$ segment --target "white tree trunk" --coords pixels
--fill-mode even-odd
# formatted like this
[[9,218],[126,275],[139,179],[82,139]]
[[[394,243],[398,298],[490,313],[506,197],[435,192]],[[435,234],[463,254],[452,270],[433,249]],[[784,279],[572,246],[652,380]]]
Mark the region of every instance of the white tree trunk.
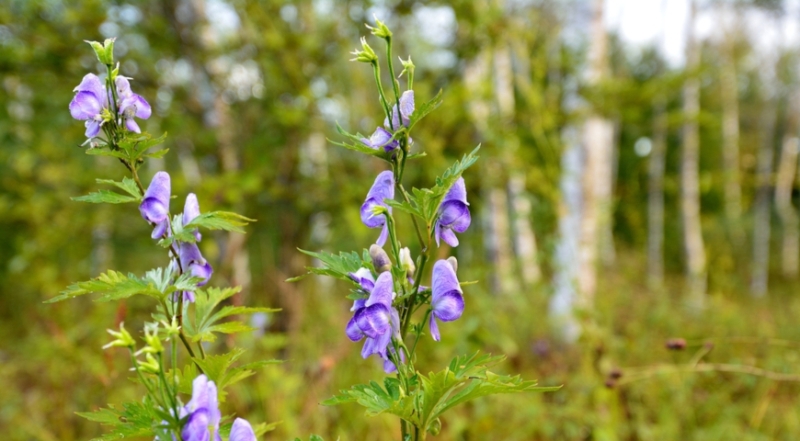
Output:
[[686,69],[689,74],[683,89],[683,108],[685,121],[682,130],[681,187],[681,211],[683,223],[683,231],[690,306],[698,309],[704,307],[707,280],[706,267],[706,257],[702,235],[699,186],[699,135],[697,118],[699,111],[699,80],[696,75],[700,60],[694,29],[697,6],[695,0],[690,1],[690,15],[687,26],[686,57]]
[[777,211],[783,228],[782,259],[782,271],[784,276],[788,278],[796,278],[798,274],[798,256],[800,252],[800,220],[795,208],[791,202],[792,192],[796,178],[798,159],[798,139],[793,136],[784,136],[776,181],[775,200]]
[[664,211],[664,180],[667,134],[667,123],[665,101],[663,97],[657,97],[655,105],[652,148],[649,164],[648,197],[648,281],[651,287],[657,289],[663,287],[664,270],[663,265]]

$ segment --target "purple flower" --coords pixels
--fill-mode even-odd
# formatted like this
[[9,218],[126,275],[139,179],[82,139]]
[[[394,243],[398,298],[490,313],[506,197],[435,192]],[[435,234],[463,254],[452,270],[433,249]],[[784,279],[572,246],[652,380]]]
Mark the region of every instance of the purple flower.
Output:
[[400,115],[398,115],[398,109],[397,104],[394,105],[391,112],[392,118],[392,125],[389,124],[389,119],[385,117],[384,125],[386,129],[395,131],[400,128],[400,121],[406,127],[408,127],[410,123],[410,116],[413,112],[415,107],[413,90],[406,90],[401,96],[399,101],[400,107]]
[[387,152],[389,152],[399,147],[399,144],[397,140],[392,140],[392,134],[383,128],[378,127],[372,135],[368,138],[362,138],[361,141],[366,145],[376,150],[382,148]]
[[453,247],[458,246],[459,242],[454,232],[463,233],[469,226],[471,222],[471,217],[466,196],[466,190],[464,180],[461,176],[445,196],[439,208],[439,216],[435,225],[435,236],[438,247],[440,244],[440,238]]
[[[209,263],[204,259],[196,243],[179,242],[179,253],[180,263],[184,273],[190,273],[194,277],[198,277],[204,279],[197,284],[198,287],[206,285],[213,273],[213,269]],[[195,298],[193,292],[187,291],[183,293],[185,301],[194,302]]]
[[236,418],[232,426],[230,434],[229,441],[256,441],[256,437],[254,432],[249,422],[241,418]]
[[142,217],[147,221],[155,225],[151,237],[155,239],[161,237],[166,233],[169,226],[170,179],[170,176],[165,172],[157,172],[153,178],[149,186],[139,207]]
[[125,120],[125,125],[128,130],[139,134],[141,131],[134,118],[147,119],[150,117],[152,112],[149,103],[141,96],[132,92],[127,78],[122,76],[117,76],[115,80],[116,86],[120,101],[118,110],[120,115]]
[[212,381],[209,381],[205,375],[199,375],[193,382],[193,386],[192,397],[188,404],[181,409],[181,416],[182,418],[188,415],[188,419],[183,427],[181,434],[183,441],[208,441],[212,439],[215,441],[222,441],[219,432],[219,424],[221,416],[218,405],[216,384]]
[[363,359],[377,353],[384,360],[388,359],[387,348],[393,335],[399,334],[399,315],[396,309],[392,307],[393,293],[393,280],[390,272],[384,272],[376,280],[368,298],[363,304],[356,304],[357,308],[353,317],[346,326],[346,335],[353,341],[359,341],[366,336],[366,340],[361,352]]
[[69,106],[70,112],[72,117],[78,120],[84,120],[86,128],[85,135],[88,138],[93,138],[97,136],[104,121],[103,116],[103,111],[108,108],[108,96],[100,78],[91,73],[84,76],[83,80],[74,90],[76,94]]
[[457,279],[455,271],[451,263],[445,260],[438,260],[433,267],[432,282],[430,329],[431,335],[435,341],[440,341],[440,335],[436,318],[444,322],[453,321],[461,317],[464,309],[464,301],[461,288]]
[[[184,226],[200,215],[199,203],[198,203],[196,195],[193,192],[187,195],[185,203],[184,210],[182,214],[182,223]],[[195,240],[199,242],[202,237],[198,230],[196,228],[193,233]]]
[[388,235],[388,228],[384,214],[375,214],[373,210],[378,206],[385,207],[390,214],[392,209],[383,201],[386,199],[394,199],[394,188],[395,184],[394,179],[393,172],[389,171],[384,171],[379,174],[375,180],[361,208],[361,218],[363,223],[370,228],[383,228],[376,243],[381,246],[385,245]]
[[[373,289],[375,280],[370,270],[362,267],[354,273],[348,273],[352,280],[359,284],[363,292],[369,295]],[[356,299],[351,310],[352,312],[364,307],[367,299],[361,298],[363,299]]]

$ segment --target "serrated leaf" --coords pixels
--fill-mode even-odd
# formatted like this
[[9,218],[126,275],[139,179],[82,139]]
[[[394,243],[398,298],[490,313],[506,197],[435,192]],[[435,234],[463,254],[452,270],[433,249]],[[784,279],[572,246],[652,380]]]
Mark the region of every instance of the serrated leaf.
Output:
[[139,294],[153,297],[160,298],[162,294],[152,282],[140,279],[132,274],[125,275],[119,272],[110,270],[89,281],[78,282],[70,286],[65,290],[60,293],[60,295],[46,301],[46,303],[52,303],[92,293],[102,295],[95,301],[105,301],[116,300],[133,296]]
[[184,231],[191,231],[196,228],[204,228],[210,230],[223,230],[244,233],[244,229],[240,227],[256,221],[233,212],[217,211],[200,214],[187,224],[182,226]]
[[116,150],[112,150],[98,147],[99,148],[95,148],[87,149],[86,152],[87,155],[98,156],[108,156],[122,159],[127,160],[129,156],[124,152]]
[[225,398],[222,392],[224,388],[254,374],[254,370],[272,364],[280,363],[282,361],[272,360],[255,362],[234,368],[231,367],[233,363],[241,357],[245,350],[241,348],[236,348],[230,352],[223,354],[206,356],[205,358],[193,358],[193,359],[210,380],[214,381],[221,394],[221,398]]
[[460,161],[456,161],[453,165],[444,172],[442,176],[436,178],[436,184],[424,198],[420,197],[421,201],[422,209],[428,223],[432,224],[438,214],[438,209],[444,197],[450,189],[467,169],[476,162],[478,158],[477,153],[481,146],[479,145],[471,152],[464,155]]
[[100,191],[89,193],[88,195],[70,198],[75,201],[94,203],[109,203],[114,204],[134,202],[138,202],[140,200],[135,197],[122,195],[112,191],[106,190],[98,190]]
[[407,394],[401,398],[399,394],[399,385],[397,378],[386,378],[384,383],[386,388],[375,381],[365,384],[354,385],[350,389],[340,391],[340,395],[335,396],[320,403],[327,406],[339,405],[345,403],[356,402],[366,408],[366,412],[368,416],[374,416],[383,413],[388,413],[396,415],[408,421],[415,421],[413,403],[413,398]]
[[133,179],[125,177],[121,182],[110,180],[101,179],[97,179],[96,182],[100,184],[104,184],[116,186],[117,188],[121,189],[130,195],[139,199],[140,199],[144,196],[136,183]]
[[148,437],[152,438],[155,434],[155,428],[160,425],[161,419],[155,411],[154,407],[150,403],[148,399],[141,403],[125,403],[122,410],[117,410],[113,406],[93,412],[77,412],[76,414],[82,417],[112,427],[110,432],[94,439],[91,441],[107,441],[125,438],[136,437]]
[[441,105],[443,101],[442,98],[443,91],[440,89],[439,91],[432,99],[425,103],[412,113],[410,118],[408,130],[410,130],[421,120],[430,113]]
[[254,328],[237,321],[219,322],[223,319],[235,315],[246,315],[261,312],[275,312],[281,309],[262,307],[225,306],[215,312],[219,304],[240,291],[240,287],[222,289],[216,288],[209,288],[205,290],[195,290],[194,317],[184,320],[184,330],[188,338],[194,341],[212,341],[216,340],[215,333],[235,333],[252,331]]
[[341,252],[337,255],[324,252],[315,252],[299,249],[300,252],[320,260],[325,267],[307,267],[309,274],[323,275],[335,277],[344,280],[352,281],[349,274],[357,271],[363,267],[372,269],[372,264],[367,251],[361,256],[356,252]]
[[169,150],[170,149],[163,149],[154,152],[148,153],[143,154],[142,157],[151,158],[160,158],[164,157]]

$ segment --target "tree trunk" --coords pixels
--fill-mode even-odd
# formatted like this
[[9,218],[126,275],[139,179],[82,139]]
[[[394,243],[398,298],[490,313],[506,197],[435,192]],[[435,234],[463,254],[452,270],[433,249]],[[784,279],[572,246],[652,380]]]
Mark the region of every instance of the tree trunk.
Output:
[[762,112],[762,137],[758,151],[757,164],[757,190],[754,205],[755,209],[753,231],[753,257],[751,287],[751,294],[756,297],[762,297],[767,294],[768,285],[770,234],[770,191],[773,162],[773,142],[775,119],[774,103],[768,100]]
[[702,235],[699,186],[699,135],[697,118],[699,111],[699,81],[697,74],[700,58],[694,31],[697,6],[695,0],[691,0],[689,20],[687,26],[686,57],[686,69],[689,74],[683,89],[683,108],[685,121],[682,130],[681,187],[681,210],[683,225],[684,246],[686,257],[686,265],[690,306],[701,309],[704,305],[707,280],[706,257]]
[[664,273],[663,262],[664,214],[664,183],[667,129],[666,107],[664,98],[660,96],[656,99],[653,132],[653,141],[649,164],[648,197],[648,282],[652,288],[663,288],[663,277]]
[[783,233],[782,254],[782,272],[785,277],[793,279],[798,276],[798,255],[800,251],[800,220],[794,206],[791,204],[792,191],[794,187],[798,162],[798,138],[786,135],[783,140],[776,181],[775,200],[778,214],[781,221]]
[[739,139],[740,135],[739,124],[738,85],[736,63],[732,30],[725,30],[725,45],[723,57],[723,63],[720,73],[720,83],[722,114],[722,140],[723,162],[724,202],[726,216],[729,221],[739,221],[741,214],[741,192],[739,172]]

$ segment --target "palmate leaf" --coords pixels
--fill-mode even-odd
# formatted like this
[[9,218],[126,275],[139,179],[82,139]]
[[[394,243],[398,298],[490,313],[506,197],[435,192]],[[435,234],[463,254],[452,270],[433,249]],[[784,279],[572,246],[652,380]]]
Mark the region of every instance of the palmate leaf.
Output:
[[153,138],[149,133],[136,134],[128,133],[128,135],[122,140],[119,143],[121,150],[127,153],[130,163],[135,163],[140,159],[144,157],[161,157],[168,151],[164,149],[154,152],[148,154],[147,151],[154,147],[163,143],[166,138],[167,132],[157,138]]
[[383,385],[373,381],[368,384],[353,385],[350,389],[340,391],[340,394],[324,401],[320,404],[331,406],[347,403],[356,402],[366,408],[366,415],[373,416],[383,413],[389,413],[409,421],[415,421],[414,398],[407,394],[401,394],[399,379],[386,377]]
[[[364,250],[361,256],[356,252],[341,252],[337,255],[324,252],[313,252],[297,248],[300,252],[320,260],[324,266],[322,267],[307,267],[308,274],[312,274],[329,276],[345,280],[352,281],[349,274],[357,271],[363,267],[372,269],[372,263],[367,250]],[[293,278],[286,280],[290,282],[300,280],[303,276]]]
[[105,301],[116,300],[133,296],[134,295],[145,295],[156,298],[161,298],[162,294],[161,292],[152,281],[141,279],[132,274],[125,275],[116,271],[110,270],[89,281],[79,282],[71,285],[57,296],[46,301],[46,303],[52,303],[92,293],[102,295],[95,301]]
[[195,291],[194,315],[193,319],[184,320],[184,330],[188,338],[194,341],[214,341],[217,333],[231,334],[250,331],[255,329],[237,321],[219,322],[224,318],[236,315],[243,315],[261,312],[266,313],[279,311],[280,309],[261,307],[226,306],[215,312],[218,305],[223,301],[239,292],[241,287],[220,289],[216,288]]
[[91,421],[97,422],[103,425],[111,426],[111,431],[99,437],[93,439],[92,441],[106,441],[134,437],[148,437],[152,438],[156,433],[156,428],[162,419],[147,398],[141,403],[126,403],[121,410],[116,409],[112,406],[92,412],[77,412],[78,415]]
[[246,232],[242,227],[256,220],[232,212],[220,211],[203,213],[187,224],[183,226],[184,231],[199,228],[210,230],[219,230],[232,231],[242,233]]
[[70,198],[73,200],[92,203],[110,203],[114,204],[141,201],[143,196],[134,180],[126,177],[120,182],[111,180],[97,179],[96,182],[100,184],[105,184],[112,185],[126,192],[127,196],[108,190],[100,190],[84,196]]
[[209,380],[214,381],[220,393],[220,398],[224,400],[225,393],[223,392],[225,387],[240,381],[255,374],[255,370],[263,367],[267,365],[280,363],[283,361],[277,360],[267,360],[246,364],[238,367],[232,368],[232,364],[246,351],[241,348],[236,348],[230,352],[223,354],[206,356],[205,358],[192,358],[195,362],[203,371]]

